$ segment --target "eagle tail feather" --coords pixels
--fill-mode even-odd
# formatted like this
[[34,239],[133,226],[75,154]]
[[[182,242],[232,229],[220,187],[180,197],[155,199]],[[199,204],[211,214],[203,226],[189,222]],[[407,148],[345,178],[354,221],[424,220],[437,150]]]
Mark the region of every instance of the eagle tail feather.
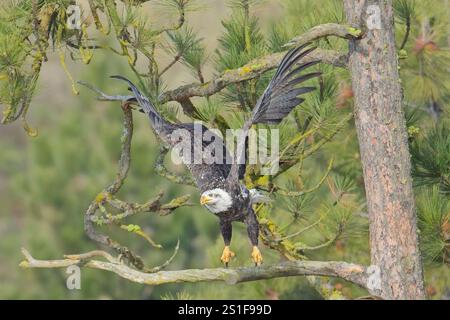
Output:
[[142,94],[138,88],[130,80],[125,77],[118,75],[114,75],[110,78],[118,79],[127,82],[131,90],[135,96],[138,103],[144,113],[147,114],[155,130],[159,132],[163,126],[166,122],[156,109],[152,102],[148,98]]

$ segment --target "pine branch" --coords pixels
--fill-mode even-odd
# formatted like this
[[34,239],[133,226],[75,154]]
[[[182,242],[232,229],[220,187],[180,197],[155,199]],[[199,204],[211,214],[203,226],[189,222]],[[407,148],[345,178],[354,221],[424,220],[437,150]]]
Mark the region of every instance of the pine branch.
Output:
[[[251,61],[242,67],[232,70],[227,70],[222,74],[205,83],[193,83],[181,86],[176,89],[164,92],[159,98],[159,103],[163,104],[172,101],[178,101],[183,107],[187,106],[186,101],[192,97],[207,97],[219,92],[230,85],[256,78],[263,74],[277,67],[287,51],[267,55]],[[360,31],[349,27],[337,24],[325,24],[314,27],[302,35],[291,40],[286,46],[298,46],[317,39],[328,36],[336,36],[344,38],[355,38],[360,36]],[[322,62],[343,68],[347,68],[347,54],[338,52],[333,50],[327,50],[318,48],[302,60],[302,63],[317,60],[321,60]],[[80,83],[99,93],[99,100],[108,101],[123,101],[132,100],[134,96],[111,96],[103,93],[89,84]],[[187,110],[188,115],[191,110]]]
[[284,196],[293,197],[297,197],[302,196],[306,194],[311,193],[319,189],[322,185],[325,180],[329,175],[333,166],[334,158],[332,158],[325,173],[316,185],[306,190],[298,191],[296,191],[286,190],[278,186],[274,185],[275,191],[279,194]]
[[[219,92],[227,86],[259,77],[260,75],[277,67],[287,51],[267,55],[251,61],[245,65],[237,69],[231,70],[227,70],[222,74],[211,80],[205,83],[194,83],[182,86],[174,90],[165,92],[160,98],[160,103],[165,103],[171,101],[175,101],[182,102],[189,98],[197,96],[207,97]],[[286,47],[299,46],[304,44],[324,37],[335,36],[347,39],[353,39],[361,37],[362,33],[361,31],[347,26],[331,23],[313,27],[308,31],[290,41],[285,45]],[[318,48],[302,60],[302,63],[316,60],[320,60],[324,63],[333,65],[337,67],[347,68],[347,54],[338,52],[333,50],[327,50]]]
[[[227,70],[222,74],[205,83],[194,83],[182,86],[174,90],[168,91],[161,95],[160,99],[160,103],[165,103],[171,101],[176,101],[180,102],[192,97],[200,96],[207,97],[219,92],[227,86],[255,78],[266,72],[276,68],[279,64],[286,52],[281,52],[272,54],[253,60],[249,63],[237,69],[231,70]],[[335,66],[345,68],[347,64],[347,55],[331,50],[317,49],[303,59],[302,63],[309,62],[315,60],[320,60],[324,63],[331,64]]]

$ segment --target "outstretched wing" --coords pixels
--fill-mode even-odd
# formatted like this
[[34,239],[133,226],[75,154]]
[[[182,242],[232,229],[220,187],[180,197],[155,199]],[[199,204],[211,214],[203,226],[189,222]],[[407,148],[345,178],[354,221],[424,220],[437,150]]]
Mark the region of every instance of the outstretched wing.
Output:
[[298,96],[315,90],[315,87],[297,87],[295,86],[310,79],[319,76],[321,72],[314,72],[301,75],[300,73],[306,69],[320,62],[319,60],[301,64],[293,69],[291,69],[299,60],[315,49],[314,47],[302,51],[305,46],[292,50],[286,54],[272,79],[263,94],[259,99],[248,122],[252,124],[262,123],[269,124],[277,124],[285,117],[289,114],[292,109],[305,100]]
[[[189,150],[182,150],[182,157],[198,187],[202,192],[219,187],[223,187],[231,169],[230,159],[231,157],[222,138],[204,126],[199,123],[171,124],[162,117],[148,98],[144,96],[136,86],[131,81],[124,77],[120,76],[112,76],[112,78],[119,79],[127,82],[143,112],[147,114],[154,129],[161,139],[173,147],[179,143],[182,138],[186,139],[190,146]],[[212,163],[205,162],[205,155],[210,157]]]
[[[319,76],[321,72],[314,72],[302,74],[303,71],[314,65],[318,64],[320,60],[313,61],[299,64],[300,60],[315,49],[315,47],[309,47],[309,43],[291,50],[283,58],[275,74],[262,95],[258,100],[249,119],[244,124],[241,138],[247,137],[249,130],[253,124],[263,123],[264,124],[278,124],[297,106],[305,100],[299,96],[315,90],[315,87],[298,87],[298,85],[308,80]],[[242,144],[237,146],[235,160],[232,165],[228,179],[229,183],[237,183],[240,175],[238,174],[239,168],[239,163],[243,162],[242,160],[245,155],[245,146]],[[245,141],[245,139],[240,139],[240,141]]]

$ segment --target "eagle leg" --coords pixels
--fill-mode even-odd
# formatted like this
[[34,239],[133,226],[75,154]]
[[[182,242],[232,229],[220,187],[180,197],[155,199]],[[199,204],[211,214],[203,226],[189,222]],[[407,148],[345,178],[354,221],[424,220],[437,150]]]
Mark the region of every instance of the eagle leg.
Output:
[[228,267],[228,263],[232,260],[230,259],[235,256],[235,253],[230,250],[230,245],[232,234],[232,226],[230,221],[222,220],[220,220],[220,227],[221,233],[223,237],[225,246],[221,257],[220,260],[224,263],[226,267]]
[[261,265],[263,261],[262,255],[258,247],[259,225],[255,214],[252,208],[249,212],[248,216],[246,217],[245,222],[247,225],[247,230],[250,241],[253,247],[252,250],[251,257],[255,264],[255,266]]

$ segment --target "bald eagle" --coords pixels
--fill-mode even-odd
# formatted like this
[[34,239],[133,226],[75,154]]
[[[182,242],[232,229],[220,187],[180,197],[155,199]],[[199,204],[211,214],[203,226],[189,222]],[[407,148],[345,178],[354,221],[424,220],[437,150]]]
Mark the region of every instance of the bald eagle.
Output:
[[[299,84],[320,75],[320,72],[300,73],[306,69],[320,62],[319,60],[304,63],[300,60],[315,49],[307,44],[291,50],[284,56],[273,77],[262,95],[257,101],[249,119],[244,123],[241,133],[241,143],[233,153],[234,161],[230,164],[225,161],[210,164],[189,162],[185,164],[190,171],[195,182],[201,193],[200,203],[220,219],[220,229],[225,245],[220,259],[227,266],[234,254],[230,249],[230,244],[232,236],[232,221],[239,221],[246,224],[248,234],[252,247],[251,257],[255,265],[260,265],[263,261],[261,253],[258,247],[259,225],[252,205],[262,200],[255,190],[248,190],[244,184],[240,182],[245,172],[245,165],[240,160],[245,147],[242,143],[248,135],[249,130],[253,124],[277,124],[290,113],[289,112],[305,100],[298,96],[315,90],[314,86],[298,87]],[[195,136],[194,131],[199,129],[194,123],[173,124],[167,121],[158,112],[150,100],[142,94],[136,86],[129,80],[121,76],[111,76],[114,78],[126,81],[134,95],[142,111],[149,117],[151,125],[162,141],[173,147],[176,142],[171,139],[172,132],[182,129],[190,133],[191,139],[191,145],[200,144],[200,148],[192,148],[191,158],[196,156],[195,152],[201,152],[210,144]],[[231,154],[221,138],[204,126],[200,125],[201,133],[208,132],[214,138],[214,142],[222,144],[224,159]]]

